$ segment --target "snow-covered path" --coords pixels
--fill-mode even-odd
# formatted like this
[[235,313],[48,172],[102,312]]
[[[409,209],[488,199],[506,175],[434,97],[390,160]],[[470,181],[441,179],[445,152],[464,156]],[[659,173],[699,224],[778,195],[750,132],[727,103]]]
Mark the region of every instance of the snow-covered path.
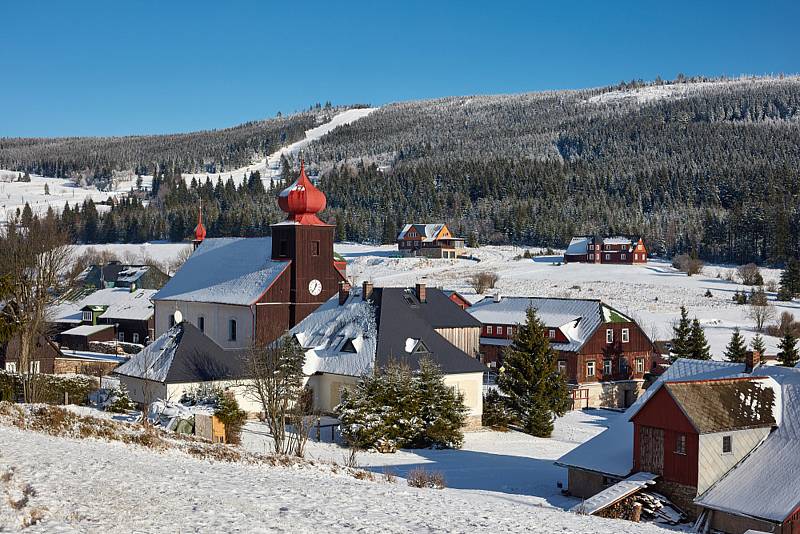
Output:
[[35,494],[21,511],[11,509],[0,495],[0,531],[17,531],[21,517],[36,509],[43,513],[45,519],[24,532],[356,532],[521,532],[544,533],[561,532],[603,534],[665,533],[655,526],[583,516],[537,506],[522,495],[513,498],[449,490],[414,489],[400,483],[360,481],[346,475],[329,473],[325,467],[284,468],[203,461],[177,452],[161,453],[116,442],[65,439],[4,427],[0,429],[0,475],[13,470],[10,480],[0,476],[0,493],[29,483]]

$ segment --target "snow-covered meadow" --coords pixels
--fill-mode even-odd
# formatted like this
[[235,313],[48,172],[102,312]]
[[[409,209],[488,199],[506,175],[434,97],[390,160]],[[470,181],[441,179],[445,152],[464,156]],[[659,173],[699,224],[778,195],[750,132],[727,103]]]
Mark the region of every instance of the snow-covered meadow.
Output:
[[[602,534],[665,533],[660,527],[574,514],[555,509],[538,497],[506,491],[464,491],[455,477],[449,479],[450,488],[440,490],[410,488],[401,478],[389,483],[381,474],[373,480],[358,480],[323,463],[284,467],[200,459],[175,450],[158,451],[116,441],[62,438],[4,426],[0,433],[0,531],[16,531],[33,516],[40,520],[24,532],[309,532],[489,532],[494,531],[548,533],[557,531]],[[508,455],[506,472],[530,462],[534,467],[519,474],[537,476],[536,466],[551,462]],[[462,454],[463,479],[468,480],[475,454],[466,449]],[[478,480],[491,480],[491,471],[473,472]],[[508,443],[498,442],[495,451],[501,453]],[[24,505],[12,507],[9,502],[19,503],[24,495]]]

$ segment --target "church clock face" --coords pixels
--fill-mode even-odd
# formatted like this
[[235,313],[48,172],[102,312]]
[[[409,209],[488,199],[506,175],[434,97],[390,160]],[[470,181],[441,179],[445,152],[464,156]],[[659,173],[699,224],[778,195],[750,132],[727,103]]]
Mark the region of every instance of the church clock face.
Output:
[[312,279],[308,285],[308,289],[309,293],[313,296],[317,296],[321,293],[322,289],[322,285],[320,281],[316,279]]

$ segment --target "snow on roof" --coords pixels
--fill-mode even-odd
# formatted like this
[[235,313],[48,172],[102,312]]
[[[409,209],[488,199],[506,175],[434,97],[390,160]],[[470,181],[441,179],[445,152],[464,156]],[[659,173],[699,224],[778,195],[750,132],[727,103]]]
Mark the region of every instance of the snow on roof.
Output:
[[619,501],[645,487],[654,484],[658,475],[647,472],[638,472],[634,474],[574,506],[570,511],[583,514],[591,515]]
[[586,254],[588,249],[588,245],[591,238],[584,236],[578,237],[573,237],[570,242],[565,253],[567,255],[579,255]]
[[61,353],[65,358],[72,359],[76,359],[96,361],[101,361],[121,363],[128,361],[129,358],[125,356],[87,351],[72,350],[66,349],[61,349]]
[[273,261],[271,257],[272,249],[271,238],[221,238],[205,239],[167,284],[153,296],[153,300],[164,300],[219,303],[237,305],[249,305],[255,303],[289,265],[290,261]]
[[62,302],[51,308],[50,312],[54,322],[82,322],[81,309],[87,306],[108,307],[102,317],[106,318],[144,320],[148,319],[153,314],[151,299],[157,291],[148,289],[139,289],[132,292],[127,288],[108,288],[92,292],[78,300]]
[[632,244],[632,239],[628,237],[622,236],[611,236],[603,238],[603,244],[616,245],[628,245]]
[[377,329],[374,307],[368,302],[361,300],[361,288],[354,288],[344,305],[339,305],[338,294],[329,299],[297,325],[289,331],[307,351],[303,371],[308,376],[321,372],[351,376],[362,376],[373,371],[377,344]]
[[62,335],[87,336],[103,331],[110,328],[113,328],[114,326],[110,324],[105,325],[82,325],[62,332]]
[[570,340],[566,343],[551,343],[554,348],[564,351],[578,351],[603,321],[603,306],[599,300],[568,299],[532,297],[502,297],[498,303],[495,299],[486,298],[466,310],[483,324],[495,324],[516,325],[525,323],[528,308],[534,308],[539,318],[547,328],[560,328],[563,334]]
[[114,373],[159,382],[165,381],[177,349],[182,331],[180,325],[175,325],[134,356],[127,362],[117,368]]
[[563,467],[573,467],[621,477],[627,476],[633,468],[633,424],[628,421],[664,383],[748,377],[769,377],[781,387],[775,417],[779,424],[778,428],[768,435],[763,443],[694,502],[706,507],[781,522],[800,505],[800,497],[796,485],[800,472],[800,370],[778,366],[758,366],[753,375],[744,373],[744,364],[727,362],[680,359],[673,363],[661,377],[618,419],[599,435],[577,447],[555,462]]
[[135,282],[145,274],[151,267],[143,265],[144,266],[131,266],[122,270],[118,274],[117,278],[117,282]]
[[422,241],[429,242],[434,241],[436,237],[446,225],[440,223],[434,224],[418,224],[405,224],[398,237],[398,239],[404,239],[408,231],[414,228],[419,235],[423,238]]

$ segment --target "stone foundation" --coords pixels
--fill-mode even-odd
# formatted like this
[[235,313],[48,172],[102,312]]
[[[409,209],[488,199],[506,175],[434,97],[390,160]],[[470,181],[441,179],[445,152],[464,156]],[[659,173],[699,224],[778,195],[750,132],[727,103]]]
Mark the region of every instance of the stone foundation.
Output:
[[703,510],[694,504],[694,500],[697,496],[697,488],[693,486],[688,486],[668,481],[658,480],[654,487],[654,491],[662,494],[689,516],[691,520],[695,520]]

